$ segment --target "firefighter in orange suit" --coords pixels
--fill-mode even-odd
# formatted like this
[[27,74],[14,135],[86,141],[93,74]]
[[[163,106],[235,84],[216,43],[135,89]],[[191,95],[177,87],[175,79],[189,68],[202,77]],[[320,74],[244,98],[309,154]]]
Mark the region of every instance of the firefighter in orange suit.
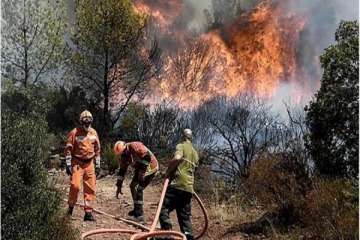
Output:
[[66,168],[66,172],[70,177],[71,182],[68,200],[68,206],[67,214],[71,216],[73,212],[73,209],[77,201],[79,191],[81,188],[81,182],[83,179],[84,205],[85,214],[84,217],[84,221],[95,221],[92,213],[95,200],[96,178],[96,174],[100,169],[100,144],[97,132],[90,126],[93,120],[92,115],[89,111],[85,110],[80,115],[79,122],[80,120],[80,125],[73,129],[68,135],[65,150]]
[[117,141],[114,146],[114,153],[118,156],[120,156],[120,161],[118,175],[116,197],[120,194],[122,194],[122,187],[125,175],[129,166],[132,166],[135,170],[135,172],[130,185],[130,188],[134,204],[134,208],[127,214],[130,216],[128,219],[139,222],[144,222],[143,201],[143,190],[147,187],[154,177],[158,169],[158,162],[153,154],[143,143],[139,142],[130,142],[126,143],[123,141]]

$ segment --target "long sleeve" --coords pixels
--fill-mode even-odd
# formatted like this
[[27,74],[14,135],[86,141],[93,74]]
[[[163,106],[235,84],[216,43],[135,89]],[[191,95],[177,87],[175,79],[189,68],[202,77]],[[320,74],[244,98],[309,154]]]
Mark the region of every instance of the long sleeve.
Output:
[[73,150],[75,146],[75,132],[76,130],[74,129],[68,134],[65,148],[64,153],[65,156],[71,155]]

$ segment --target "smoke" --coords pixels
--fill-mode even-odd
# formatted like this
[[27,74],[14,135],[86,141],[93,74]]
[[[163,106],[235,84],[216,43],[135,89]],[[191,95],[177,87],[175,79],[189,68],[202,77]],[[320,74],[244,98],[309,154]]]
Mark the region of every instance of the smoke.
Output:
[[[186,12],[182,15],[189,16],[187,12],[189,9],[194,15],[190,13],[190,18],[188,17],[188,30],[193,31],[202,32],[207,30],[208,24],[206,16],[203,11],[209,10],[222,11],[218,8],[224,8],[224,5],[222,3],[226,3],[226,1],[221,3],[215,6],[218,9],[213,9],[215,5],[213,4],[214,0],[195,0],[197,1],[189,0],[185,0],[184,5],[183,12]],[[231,0],[227,2],[233,4],[238,4],[244,11],[248,11],[252,9],[264,0]]]
[[[313,98],[314,94],[320,86],[320,80],[322,73],[322,68],[320,71],[316,66],[320,66],[319,57],[325,50],[328,46],[335,44],[335,33],[341,20],[352,21],[359,19],[359,0],[353,0],[346,1],[336,0],[319,0],[315,1],[309,0],[304,0],[300,1],[289,1],[288,4],[293,11],[307,20],[307,27],[301,32],[300,39],[299,50],[297,56],[297,61],[304,71],[304,76],[308,76],[306,83],[306,87],[307,91],[304,91],[304,86],[300,86],[298,82],[281,82],[278,87],[273,99],[271,100],[275,109],[281,113],[285,113],[285,107],[283,102],[294,102],[300,105],[307,105],[309,101]],[[298,99],[294,99],[292,93],[298,90]]]
[[301,1],[293,1],[289,2],[292,9],[296,12],[308,18],[308,29],[309,33],[316,44],[315,45],[317,50],[322,51],[328,46],[334,43],[334,36],[335,32],[338,27],[341,20],[351,21],[359,19],[359,0],[350,0],[346,1],[338,0],[319,0],[315,1],[309,0],[303,0]]

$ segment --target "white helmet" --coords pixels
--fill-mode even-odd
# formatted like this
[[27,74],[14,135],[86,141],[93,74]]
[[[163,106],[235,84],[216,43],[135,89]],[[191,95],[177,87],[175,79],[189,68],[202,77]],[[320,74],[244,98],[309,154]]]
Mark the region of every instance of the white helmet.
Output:
[[183,137],[184,137],[189,140],[192,141],[193,135],[192,136],[192,131],[191,130],[187,128],[186,130],[185,128],[182,132]]
[[87,110],[83,111],[80,115],[79,120],[85,131],[89,131],[91,123],[92,123],[93,119],[92,114],[88,111]]

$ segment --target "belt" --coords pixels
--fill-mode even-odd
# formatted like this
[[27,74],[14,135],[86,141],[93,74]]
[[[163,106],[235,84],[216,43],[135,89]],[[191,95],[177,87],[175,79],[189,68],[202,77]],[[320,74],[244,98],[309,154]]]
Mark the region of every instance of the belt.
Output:
[[85,163],[87,163],[91,162],[94,158],[95,157],[88,159],[83,159],[78,157],[74,155],[72,155],[72,157],[77,159]]

